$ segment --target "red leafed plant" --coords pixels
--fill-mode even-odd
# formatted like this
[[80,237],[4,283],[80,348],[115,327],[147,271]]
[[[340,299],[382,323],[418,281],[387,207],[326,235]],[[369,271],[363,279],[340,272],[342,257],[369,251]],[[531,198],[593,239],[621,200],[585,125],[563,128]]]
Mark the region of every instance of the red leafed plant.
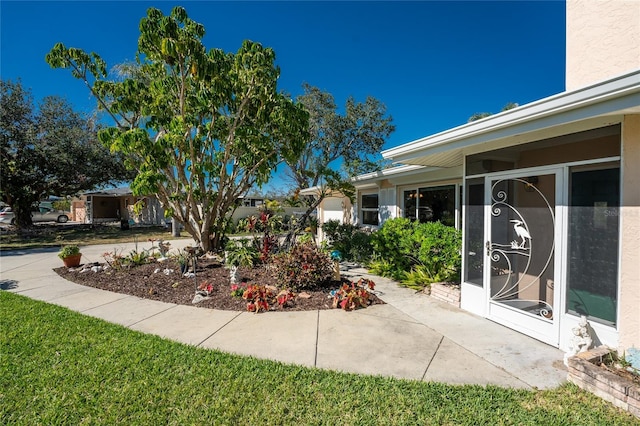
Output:
[[288,290],[283,290],[279,292],[276,298],[277,302],[280,307],[284,307],[288,305],[290,301],[294,301],[295,295],[292,291]]
[[231,294],[234,297],[242,297],[247,288],[247,284],[246,283],[242,283],[240,284],[233,284],[230,286]]
[[203,292],[207,294],[205,295],[210,295],[213,291],[213,285],[205,281],[198,285],[198,290]]
[[295,291],[299,291],[313,288],[331,279],[333,272],[333,264],[329,256],[322,252],[312,243],[302,244],[297,244],[288,252],[280,253],[271,257],[271,265],[276,276],[283,287],[290,288]]
[[352,282],[349,284],[343,284],[339,289],[335,291],[333,298],[333,307],[335,308],[339,307],[344,310],[352,310],[360,308],[366,308],[370,302],[370,294],[369,290],[373,290],[375,286],[374,282],[368,279],[362,278],[356,282]]
[[271,306],[277,305],[281,307],[285,306],[295,298],[295,294],[288,290],[283,290],[276,294],[275,292],[275,288],[259,285],[252,284],[248,285],[242,296],[247,302],[247,310],[250,312],[268,311]]

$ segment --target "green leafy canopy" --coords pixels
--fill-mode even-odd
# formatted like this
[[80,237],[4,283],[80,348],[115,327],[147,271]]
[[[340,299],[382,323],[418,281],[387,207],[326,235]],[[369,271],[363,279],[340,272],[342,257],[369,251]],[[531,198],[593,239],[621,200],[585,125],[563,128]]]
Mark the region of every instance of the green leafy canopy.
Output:
[[151,8],[140,22],[140,33],[136,63],[120,65],[118,78],[107,79],[105,62],[97,55],[56,44],[45,59],[53,68],[69,68],[74,76],[84,81],[114,124],[101,131],[99,137],[111,150],[125,155],[128,166],[138,173],[132,184],[133,192],[140,195],[156,193],[162,204],[206,250],[214,248],[222,235],[224,218],[234,207],[235,200],[253,186],[260,186],[270,180],[271,172],[281,160],[296,161],[308,139],[308,114],[302,106],[276,90],[279,69],[275,64],[275,51],[252,41],[245,41],[235,54],[216,49],[207,50],[201,41],[205,31],[203,25],[191,20],[183,8],[175,7],[167,17],[159,9]]
[[49,195],[67,196],[127,179],[127,174],[119,155],[112,155],[96,138],[97,127],[92,119],[74,111],[71,105],[63,99],[55,96],[46,96],[36,106],[29,90],[23,88],[21,83],[1,80],[0,85],[0,156],[2,163],[0,170],[0,198],[12,206],[17,227],[24,228],[32,225],[31,206]]

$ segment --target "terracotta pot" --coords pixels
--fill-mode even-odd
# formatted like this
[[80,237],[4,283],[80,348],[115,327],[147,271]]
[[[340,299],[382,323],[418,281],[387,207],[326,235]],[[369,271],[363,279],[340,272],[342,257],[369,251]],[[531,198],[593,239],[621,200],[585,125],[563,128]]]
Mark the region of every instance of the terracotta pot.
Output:
[[80,262],[82,254],[80,253],[75,255],[74,255],[66,257],[67,258],[62,259],[65,267],[76,267],[80,265]]

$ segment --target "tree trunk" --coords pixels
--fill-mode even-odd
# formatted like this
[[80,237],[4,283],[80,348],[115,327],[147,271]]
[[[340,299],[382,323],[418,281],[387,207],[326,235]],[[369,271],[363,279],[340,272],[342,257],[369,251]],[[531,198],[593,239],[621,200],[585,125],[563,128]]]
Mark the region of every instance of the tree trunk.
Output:
[[172,217],[172,223],[171,221],[172,227],[172,237],[180,237],[180,231],[179,227],[182,225],[174,218],[176,217]]
[[287,234],[283,243],[281,247],[285,251],[291,249],[295,243],[296,237],[304,228],[308,219],[313,211],[317,208],[321,201],[322,201],[323,197],[320,197],[312,203],[301,217],[296,226],[291,228]]
[[32,227],[33,223],[31,213],[31,207],[33,204],[33,200],[27,199],[17,198],[12,206],[12,210],[14,214],[14,223],[19,229]]

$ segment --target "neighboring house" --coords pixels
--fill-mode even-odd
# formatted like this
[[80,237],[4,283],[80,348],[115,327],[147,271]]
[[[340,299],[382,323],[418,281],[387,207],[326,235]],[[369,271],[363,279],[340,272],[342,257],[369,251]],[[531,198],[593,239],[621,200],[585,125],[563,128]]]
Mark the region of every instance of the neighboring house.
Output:
[[300,195],[305,196],[316,196],[321,192],[326,194],[325,198],[321,202],[321,203],[312,215],[316,218],[319,225],[316,236],[318,241],[324,240],[324,232],[321,225],[331,220],[340,222],[345,224],[355,222],[352,217],[354,209],[350,199],[338,191],[334,191],[327,188],[316,186],[317,187],[306,188],[300,191]]
[[[165,225],[164,211],[155,195],[143,196],[134,196],[129,187],[121,187],[106,190],[89,192],[82,194],[79,200],[72,201],[72,212],[73,220],[88,223],[102,223],[120,221],[126,221],[131,224],[144,225]],[[141,209],[138,214],[133,210],[136,203],[140,203]]]
[[[105,223],[125,221],[131,225],[149,225],[164,226],[169,219],[165,218],[165,211],[160,202],[155,195],[141,196],[134,196],[128,186],[110,189],[83,193],[79,199],[71,202],[71,216],[74,221],[86,223]],[[238,205],[232,217],[235,222],[242,218],[258,214],[260,207],[264,205],[265,198],[239,198]],[[301,208],[285,207],[280,214],[287,216],[300,216],[303,212]],[[135,203],[141,203],[142,208],[137,214],[134,209]]]
[[550,97],[384,151],[382,157],[403,165],[355,178],[357,191],[353,222],[375,228],[391,217],[408,217],[420,221],[439,220],[460,227],[463,232],[463,264],[460,307],[562,349],[567,349],[580,315],[587,316],[597,343],[624,350],[640,343],[640,1],[567,1],[567,47],[566,92]]

